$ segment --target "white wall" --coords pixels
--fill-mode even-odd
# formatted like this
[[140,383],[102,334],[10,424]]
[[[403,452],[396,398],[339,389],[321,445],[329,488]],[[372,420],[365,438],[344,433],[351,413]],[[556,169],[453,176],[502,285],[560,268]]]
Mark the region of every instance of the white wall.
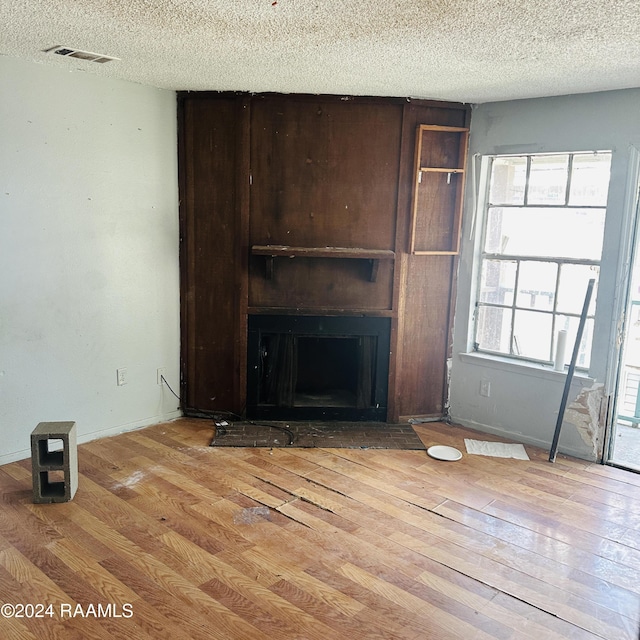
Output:
[[[600,401],[613,392],[612,373],[615,369],[615,349],[616,325],[623,302],[624,287],[621,279],[630,242],[629,223],[635,189],[637,152],[640,147],[640,89],[593,94],[487,104],[475,108],[472,117],[469,166],[462,252],[460,261],[451,376],[450,413],[453,421],[517,441],[550,448],[566,376],[544,368],[515,365],[476,354],[468,355],[473,339],[471,330],[474,274],[473,266],[478,247],[472,232],[474,179],[471,165],[475,154],[521,153],[612,149],[613,157],[603,255],[597,301],[598,306],[590,377],[576,376],[569,400],[574,400],[582,388],[603,384],[591,397],[591,406],[578,406],[579,411],[570,411],[563,424],[559,451],[587,459],[595,459],[602,446],[604,421],[598,414],[601,408]],[[490,381],[491,397],[484,397],[479,394],[481,380]]]
[[[179,306],[176,94],[75,71],[66,72],[0,56],[0,337],[0,464],[30,456],[30,433],[39,421],[76,420],[80,442],[175,417],[178,403],[165,387],[157,386],[156,369],[166,366],[168,379],[177,392],[179,385]],[[116,368],[127,368],[128,384],[116,386]]]

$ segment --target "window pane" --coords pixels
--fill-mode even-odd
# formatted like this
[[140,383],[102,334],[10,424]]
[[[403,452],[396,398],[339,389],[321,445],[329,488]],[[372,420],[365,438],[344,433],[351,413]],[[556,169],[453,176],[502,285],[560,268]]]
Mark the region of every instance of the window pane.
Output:
[[493,159],[489,202],[493,204],[506,204],[519,205],[524,204],[524,195],[526,179],[526,157],[503,157]]
[[[560,270],[560,281],[558,291],[557,311],[567,313],[581,314],[584,303],[588,282],[591,278],[595,278],[597,283],[599,268],[594,266],[576,265],[561,265]],[[596,291],[597,287],[594,287],[589,312],[590,316],[595,313]]]
[[526,256],[572,258],[599,260],[601,256],[605,216],[605,209],[544,209],[532,207],[522,208],[509,208],[491,207],[488,212],[485,240],[485,251],[489,253]]
[[520,307],[527,307],[532,309],[547,310],[552,311],[555,295],[557,268],[556,263],[540,262],[521,262],[518,280],[518,289],[516,305]]
[[568,171],[568,155],[549,155],[547,156],[532,156],[527,200],[528,204],[563,205],[566,201],[566,195]]
[[515,286],[516,262],[512,261],[490,260],[484,260],[483,265],[481,279],[480,302],[487,302],[512,306]]
[[498,352],[506,354],[510,354],[511,313],[511,309],[482,306],[477,308],[476,339],[479,349]]
[[[476,340],[478,349],[545,362],[553,362],[553,346],[558,330],[567,329],[569,342],[574,341],[589,279],[598,277],[602,248],[612,153],[608,151],[553,154],[540,154],[494,157],[491,162],[491,182],[485,212],[482,262],[480,272],[480,288],[476,314]],[[579,367],[588,369],[597,296],[594,292],[578,361]],[[592,260],[596,265],[570,264]]]
[[[579,322],[579,318],[575,317],[557,316],[556,325],[556,331],[563,329],[567,331],[566,350],[566,362],[570,363],[576,339]],[[583,368],[588,368],[590,364],[590,350],[592,342],[594,322],[594,319],[587,319],[584,330],[581,342],[576,366]]]
[[520,311],[516,310],[514,324],[514,340],[513,349],[515,354],[528,358],[546,361],[550,361],[551,357],[551,347],[552,315],[540,313],[532,311]]
[[[510,217],[508,214],[510,210],[499,207],[490,207],[487,212],[486,226],[485,231],[485,251],[489,253],[500,254],[505,253],[503,245],[508,239],[506,233],[509,228],[509,221]],[[505,214],[507,218],[505,221]]]
[[594,206],[605,206],[607,201],[611,159],[611,154],[607,152],[600,153],[578,154],[574,155],[570,193],[569,204],[573,206],[585,205]]

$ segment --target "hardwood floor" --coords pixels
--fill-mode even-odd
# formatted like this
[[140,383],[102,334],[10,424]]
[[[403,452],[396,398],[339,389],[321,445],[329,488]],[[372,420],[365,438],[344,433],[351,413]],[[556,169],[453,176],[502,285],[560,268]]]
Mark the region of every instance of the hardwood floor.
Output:
[[[527,446],[531,462],[466,455],[458,462],[437,462],[421,451],[325,449],[248,449],[207,447],[213,433],[209,421],[184,419],[79,446],[79,491],[69,504],[32,505],[30,460],[0,466],[0,605],[1,639],[258,639],[405,639],[572,638],[639,639],[640,618],[640,475],[559,456],[555,464],[547,462],[548,453]],[[464,451],[463,438],[493,439],[470,431],[437,423],[416,427],[425,444],[451,444]],[[41,611],[26,606],[20,619],[8,605],[52,605]]]

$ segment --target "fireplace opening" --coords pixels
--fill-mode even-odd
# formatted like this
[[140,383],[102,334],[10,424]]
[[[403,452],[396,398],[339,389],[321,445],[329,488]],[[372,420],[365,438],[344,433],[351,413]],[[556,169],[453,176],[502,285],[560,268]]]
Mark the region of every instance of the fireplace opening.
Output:
[[300,336],[297,339],[297,376],[293,401],[295,406],[320,406],[355,407],[357,403],[358,355],[358,339],[351,337],[334,337]]
[[342,407],[363,408],[372,405],[372,384],[376,373],[372,369],[372,357],[364,352],[376,347],[375,340],[368,336],[317,336],[270,334],[262,334],[260,346],[261,360],[260,401],[264,404],[278,405],[284,407]]
[[388,363],[389,321],[383,318],[351,318],[333,317],[327,318],[284,316],[251,316],[249,326],[249,362],[247,415],[251,418],[296,419],[386,420],[386,406]]

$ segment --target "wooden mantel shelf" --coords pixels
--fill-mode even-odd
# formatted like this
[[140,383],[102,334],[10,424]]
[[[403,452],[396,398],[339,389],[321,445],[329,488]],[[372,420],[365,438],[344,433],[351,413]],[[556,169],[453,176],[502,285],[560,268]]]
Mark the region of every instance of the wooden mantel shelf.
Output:
[[279,245],[253,245],[251,251],[253,255],[262,255],[266,257],[266,279],[271,279],[273,275],[273,268],[274,258],[328,258],[357,259],[370,260],[371,266],[370,281],[376,282],[379,260],[395,260],[395,251],[358,248],[338,247],[298,247]]
[[274,257],[338,258],[371,259],[395,259],[395,253],[390,250],[382,250],[358,248],[338,247],[299,247],[279,245],[254,245],[251,252],[255,255],[264,255]]

